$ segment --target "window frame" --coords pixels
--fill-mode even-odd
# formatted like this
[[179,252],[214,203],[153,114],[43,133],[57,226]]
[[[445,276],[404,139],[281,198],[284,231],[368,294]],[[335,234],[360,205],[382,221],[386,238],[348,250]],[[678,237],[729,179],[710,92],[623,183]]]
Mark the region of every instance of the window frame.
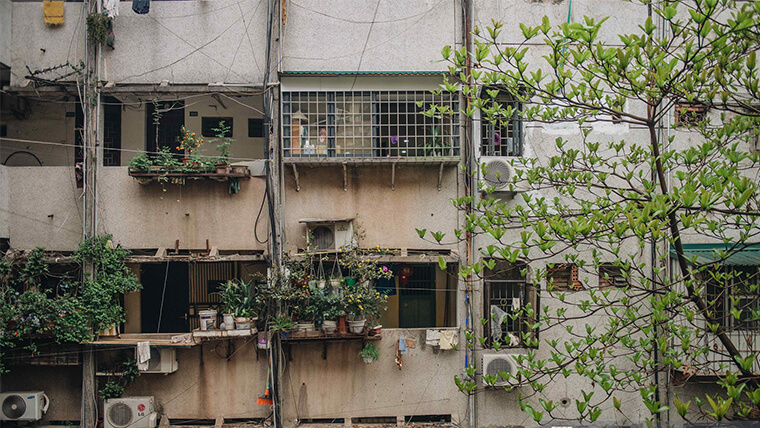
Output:
[[[224,121],[225,122],[225,126],[229,126],[229,135],[224,136],[228,138],[233,138],[234,132],[234,117],[201,116],[201,136],[205,138],[213,138],[218,136],[213,129],[215,128],[219,128],[221,122]],[[205,123],[214,119],[217,123],[213,125]]]
[[[529,279],[529,274],[522,275],[520,271],[529,269],[527,263],[519,262],[512,264],[502,259],[494,259],[496,263],[496,270],[484,269],[483,280],[483,300],[484,318],[488,321],[484,326],[484,336],[486,340],[483,347],[493,348],[493,339],[490,333],[491,325],[491,307],[494,302],[494,291],[496,286],[506,286],[504,291],[508,293],[507,286],[512,286],[512,297],[498,297],[499,300],[510,299],[500,308],[508,313],[507,306],[512,307],[516,293],[520,300],[520,309],[530,302],[536,314],[530,319],[525,316],[520,316],[513,320],[508,315],[502,327],[503,340],[501,342],[501,347],[510,348],[536,348],[537,346],[526,345],[522,335],[531,331],[527,328],[527,324],[531,319],[534,323],[538,320],[540,308],[540,290]],[[518,346],[509,346],[507,333],[517,334]],[[517,269],[517,278],[508,279],[503,273]],[[511,322],[513,330],[508,330]],[[534,339],[538,339],[537,331]],[[506,279],[494,279],[500,277]]]
[[[494,101],[506,107],[511,106],[514,108],[512,116],[505,124],[502,118],[499,124],[499,135],[498,154],[496,151],[496,128],[497,124],[492,123],[484,117],[484,113],[482,109],[480,113],[481,129],[481,135],[479,147],[480,156],[510,157],[521,157],[524,153],[524,134],[522,124],[519,113],[523,108],[523,103],[508,91],[503,88],[499,88],[499,93],[495,99],[485,99],[489,109]],[[509,139],[513,139],[512,146],[514,150],[509,149]],[[507,147],[507,153],[503,152],[503,147]],[[505,129],[507,137],[503,137]]]

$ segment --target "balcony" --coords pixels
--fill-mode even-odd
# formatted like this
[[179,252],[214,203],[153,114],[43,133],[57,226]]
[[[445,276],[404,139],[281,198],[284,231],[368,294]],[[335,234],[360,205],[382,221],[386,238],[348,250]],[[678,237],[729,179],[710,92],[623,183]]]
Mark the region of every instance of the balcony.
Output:
[[283,92],[282,128],[283,142],[283,159],[286,164],[304,164],[309,166],[380,164],[456,165],[459,161],[460,153],[458,115],[440,114],[431,118],[421,113],[436,105],[450,112],[458,112],[458,98],[449,94],[436,95],[426,91],[323,91],[305,92]]

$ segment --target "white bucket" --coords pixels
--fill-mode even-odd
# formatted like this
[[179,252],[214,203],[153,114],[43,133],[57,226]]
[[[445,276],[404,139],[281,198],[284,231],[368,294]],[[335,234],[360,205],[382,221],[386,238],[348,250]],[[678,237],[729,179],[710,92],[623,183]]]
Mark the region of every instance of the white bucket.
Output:
[[231,330],[235,329],[235,323],[233,314],[223,314],[223,317],[225,325],[225,329],[227,330]]
[[200,329],[203,331],[212,330],[216,329],[217,314],[217,310],[203,310],[199,311],[200,323]]

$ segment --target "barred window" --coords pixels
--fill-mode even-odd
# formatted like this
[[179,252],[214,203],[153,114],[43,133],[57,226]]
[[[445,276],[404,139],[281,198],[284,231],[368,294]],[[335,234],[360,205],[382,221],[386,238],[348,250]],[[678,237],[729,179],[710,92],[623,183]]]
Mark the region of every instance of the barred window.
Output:
[[696,102],[694,103],[677,103],[675,106],[675,125],[687,127],[695,125],[706,120],[707,110],[707,105]]
[[[524,346],[523,334],[529,332],[528,323],[533,323],[538,319],[539,299],[537,288],[528,283],[526,275],[527,265],[520,263],[513,264],[503,260],[497,260],[494,269],[486,269],[484,274],[485,310],[486,317],[488,321],[484,328],[486,329],[487,345],[492,346],[496,342],[508,347]],[[535,312],[533,316],[529,319],[523,310],[529,303]]]
[[[509,94],[501,92],[496,97],[495,102],[503,108],[510,107],[514,108],[513,114],[510,118],[502,117],[493,117],[489,120],[484,113],[481,117],[481,156],[522,156],[523,148],[523,138],[518,113],[521,108],[519,101]],[[487,108],[493,107],[492,101]]]
[[[724,329],[731,329],[755,331],[760,331],[760,320],[756,315],[760,314],[760,272],[756,266],[739,266],[725,267],[717,267],[722,273],[716,276],[721,279],[721,284],[716,281],[715,276],[710,275],[706,285],[707,299],[714,317]],[[734,315],[737,310],[741,311],[738,320]]]
[[[459,155],[459,144],[458,99],[456,95],[448,94],[435,95],[427,91],[381,91],[337,92],[316,91],[312,92],[283,92],[282,118],[283,152],[285,157],[344,157],[348,158],[421,157],[446,157]],[[433,118],[420,114],[435,104],[446,107],[456,114]]]

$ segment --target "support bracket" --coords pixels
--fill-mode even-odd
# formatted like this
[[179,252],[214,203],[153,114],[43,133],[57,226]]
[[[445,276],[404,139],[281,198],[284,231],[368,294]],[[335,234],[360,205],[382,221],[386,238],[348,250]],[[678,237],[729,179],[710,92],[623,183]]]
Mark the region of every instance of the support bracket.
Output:
[[438,179],[438,191],[441,191],[442,189],[442,178],[444,166],[444,164],[442,161],[439,168]]
[[391,178],[391,190],[394,191],[395,191],[395,180],[396,166],[396,162],[395,162],[390,165],[392,165]]
[[343,190],[346,191],[347,191],[347,164],[345,163],[342,164],[343,172]]
[[297,168],[295,164],[291,164],[295,180],[296,186],[296,191],[300,191],[300,181],[299,174],[297,170]]

